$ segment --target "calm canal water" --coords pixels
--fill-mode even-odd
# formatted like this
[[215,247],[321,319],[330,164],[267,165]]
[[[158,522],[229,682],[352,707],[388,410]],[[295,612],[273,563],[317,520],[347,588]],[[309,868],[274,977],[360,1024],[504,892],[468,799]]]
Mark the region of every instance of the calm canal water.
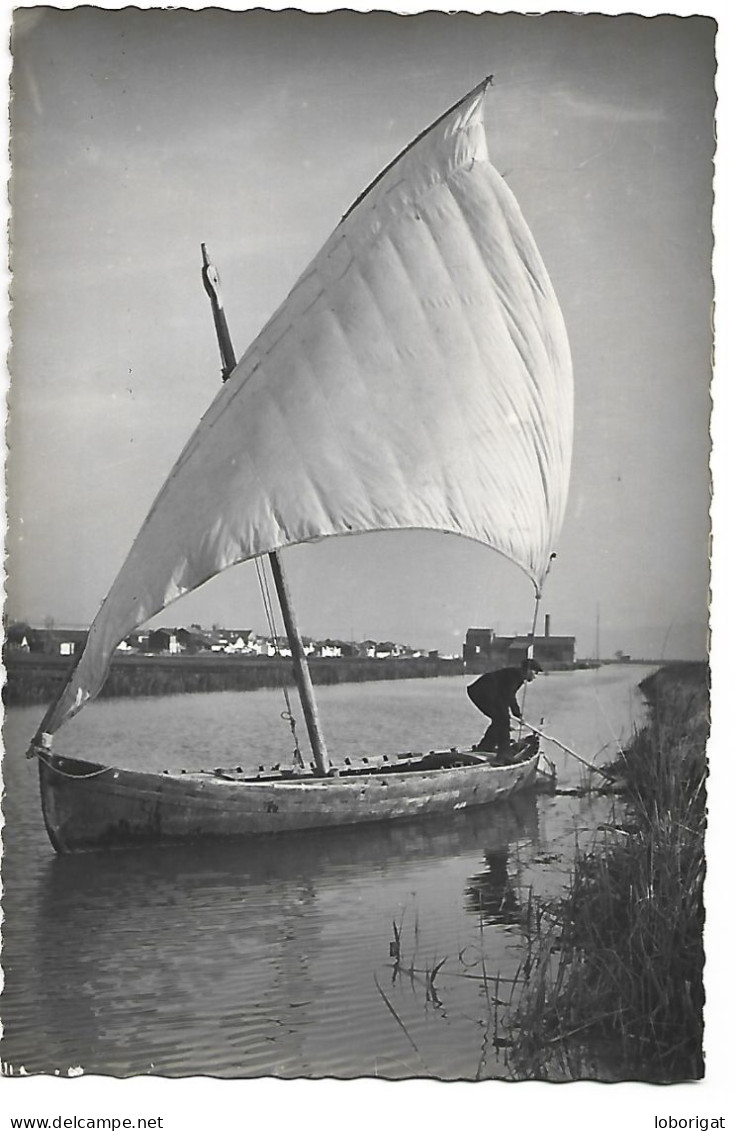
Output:
[[[35,767],[22,756],[41,712],[25,707],[8,712],[5,725],[4,973],[2,1059],[12,1073],[86,1072],[100,1075],[338,1077],[471,1079],[508,1076],[501,1011],[491,1005],[481,975],[512,979],[524,955],[520,919],[528,891],[548,896],[564,889],[575,842],[593,838],[610,813],[606,800],[539,795],[449,818],[252,843],[55,858],[42,827]],[[203,767],[282,760],[291,747],[280,695],[267,691],[97,702],[61,732],[56,749],[134,768]],[[320,711],[329,747],[346,755],[471,744],[483,733],[484,722],[466,698],[462,677],[320,688]],[[637,685],[650,669],[634,666],[542,675],[527,692],[526,716],[591,760],[608,761],[643,716]],[[562,788],[580,784],[580,765],[550,746]],[[400,933],[400,967],[390,953],[395,930]]]

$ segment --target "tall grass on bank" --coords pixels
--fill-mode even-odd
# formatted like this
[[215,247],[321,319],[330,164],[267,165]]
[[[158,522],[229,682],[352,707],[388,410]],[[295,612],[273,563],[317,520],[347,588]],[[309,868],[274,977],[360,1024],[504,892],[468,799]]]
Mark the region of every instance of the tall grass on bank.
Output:
[[649,700],[649,721],[614,767],[626,785],[625,801],[603,843],[578,854],[567,898],[541,908],[540,923],[529,940],[529,952],[518,977],[510,1020],[513,1071],[517,1078],[639,1080],[669,1083],[703,1076],[703,904],[706,758],[705,747],[708,730],[708,692],[705,666],[663,669],[642,686]]

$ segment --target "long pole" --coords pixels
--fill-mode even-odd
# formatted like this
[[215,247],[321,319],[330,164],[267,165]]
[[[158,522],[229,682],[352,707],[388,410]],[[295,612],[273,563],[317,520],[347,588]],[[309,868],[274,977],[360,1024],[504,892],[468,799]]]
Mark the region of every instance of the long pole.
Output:
[[613,780],[609,774],[605,771],[586,760],[572,749],[559,740],[541,731],[524,721],[522,725],[529,730],[544,740],[551,742],[559,747],[578,761],[590,770],[599,774],[607,780]]
[[[268,555],[291,652],[294,675],[300,698],[317,772],[321,777],[329,773],[329,758],[319,719],[315,696],[301,636],[296,623],[293,604],[278,551],[272,551]],[[218,274],[209,257],[206,247],[203,243],[201,247],[203,261],[202,276],[205,289],[210,298],[222,363],[222,379],[227,381],[237,362],[220,294]]]

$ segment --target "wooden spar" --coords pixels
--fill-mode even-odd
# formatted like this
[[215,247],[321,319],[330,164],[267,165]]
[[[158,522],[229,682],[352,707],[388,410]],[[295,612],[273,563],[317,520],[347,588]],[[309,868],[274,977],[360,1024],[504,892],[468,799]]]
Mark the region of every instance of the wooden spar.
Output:
[[[317,772],[321,777],[329,773],[329,761],[326,745],[321,727],[311,678],[301,637],[296,623],[293,606],[278,551],[273,551],[268,554],[287,635],[291,649],[294,675],[300,698]],[[218,274],[208,255],[206,245],[201,244],[203,261],[202,276],[205,289],[210,298],[222,363],[222,378],[226,383],[236,364],[236,358],[220,294]]]

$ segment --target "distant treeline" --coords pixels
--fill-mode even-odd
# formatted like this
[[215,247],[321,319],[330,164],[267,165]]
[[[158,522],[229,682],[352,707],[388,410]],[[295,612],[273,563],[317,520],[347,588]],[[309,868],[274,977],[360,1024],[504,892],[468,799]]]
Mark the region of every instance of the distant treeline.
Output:
[[[247,691],[293,684],[293,674],[290,660],[282,658],[258,658],[180,655],[176,656],[115,656],[100,697],[156,696],[231,690]],[[443,659],[435,657],[406,657],[373,659],[356,657],[352,658],[320,658],[311,660],[309,664],[314,684],[329,685],[351,682],[422,678],[462,674],[464,669],[461,659]],[[5,656],[6,676],[3,699],[7,706],[48,703],[59,690],[73,663],[69,658],[10,652]]]

